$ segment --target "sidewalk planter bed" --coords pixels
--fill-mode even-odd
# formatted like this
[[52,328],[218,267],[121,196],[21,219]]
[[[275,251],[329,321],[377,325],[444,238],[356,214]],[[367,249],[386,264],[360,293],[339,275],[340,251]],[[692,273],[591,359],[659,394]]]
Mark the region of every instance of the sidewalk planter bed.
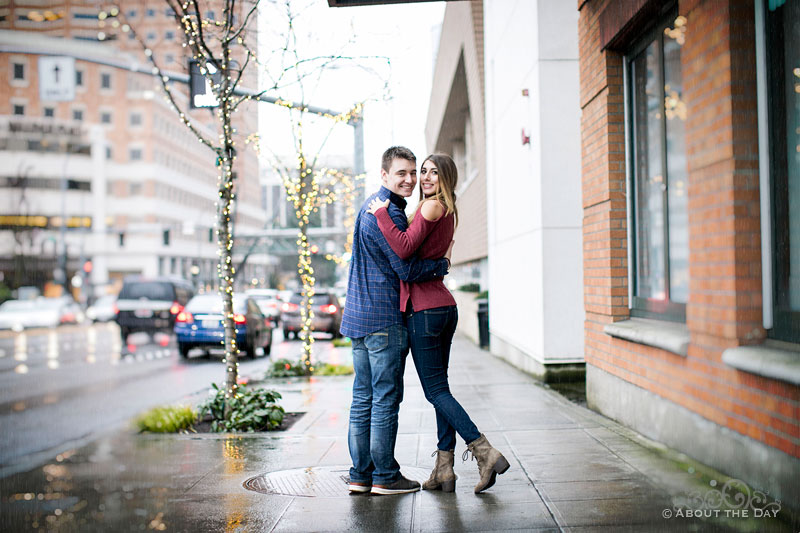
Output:
[[320,363],[312,366],[312,370],[311,374],[306,374],[303,364],[299,361],[293,361],[286,359],[279,359],[274,362],[272,368],[266,372],[265,378],[304,377],[311,375],[316,376],[325,376],[348,375],[353,374],[354,370],[352,365],[337,365],[329,363]]
[[[288,431],[296,422],[306,414],[305,412],[285,412],[281,423],[276,427],[269,429],[256,430],[249,433],[278,432]],[[197,434],[203,434],[224,433],[226,432],[213,431],[211,427],[214,420],[209,414],[198,419],[192,427],[190,431]]]
[[277,391],[260,388],[247,388],[245,384],[240,384],[237,396],[229,400],[231,408],[230,419],[226,420],[224,416],[225,404],[225,391],[220,389],[216,384],[212,384],[214,392],[211,398],[199,405],[197,411],[187,406],[161,406],[153,408],[138,416],[133,422],[141,433],[186,433],[257,432],[287,429],[305,413],[285,413],[284,409],[277,402],[282,396]]
[[267,372],[265,377],[270,378],[292,377],[299,376],[305,376],[306,374],[302,362],[298,361],[293,361],[286,359],[279,359],[274,361],[271,368]]
[[[239,390],[235,397],[225,400],[225,391],[213,384],[215,394],[198,407],[200,416],[211,419],[210,432],[246,432],[267,431],[277,429],[283,420],[286,412],[277,402],[282,395],[276,391],[261,388],[252,390],[245,385],[239,385]],[[231,411],[230,418],[225,420],[224,413],[226,401],[230,403]]]

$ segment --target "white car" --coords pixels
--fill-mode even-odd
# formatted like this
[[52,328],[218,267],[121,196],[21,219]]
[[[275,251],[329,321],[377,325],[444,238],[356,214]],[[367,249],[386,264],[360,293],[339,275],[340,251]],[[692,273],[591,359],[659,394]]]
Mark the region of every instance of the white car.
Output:
[[86,310],[86,317],[95,322],[107,322],[115,319],[117,311],[116,306],[117,295],[104,295],[99,298]]
[[0,329],[11,329],[15,331],[21,331],[28,328],[52,328],[64,323],[79,323],[83,321],[84,315],[77,303],[69,297],[59,298],[39,298],[28,300],[11,300],[0,305]]
[[279,322],[281,313],[281,307],[283,302],[277,289],[250,289],[244,292],[248,296],[254,299],[264,315],[271,319],[272,323],[276,326]]

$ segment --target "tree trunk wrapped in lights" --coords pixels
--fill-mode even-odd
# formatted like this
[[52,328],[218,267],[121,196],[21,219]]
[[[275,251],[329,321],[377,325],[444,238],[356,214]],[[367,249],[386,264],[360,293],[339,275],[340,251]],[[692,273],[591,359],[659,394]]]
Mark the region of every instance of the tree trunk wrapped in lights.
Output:
[[[217,233],[219,290],[223,304],[224,345],[225,355],[223,362],[226,366],[225,393],[226,399],[235,396],[237,392],[239,348],[236,343],[236,327],[233,310],[233,235],[232,218],[236,195],[235,188],[236,174],[234,168],[236,159],[235,132],[231,119],[243,102],[250,100],[252,96],[238,96],[234,94],[254,54],[247,45],[245,39],[250,25],[256,21],[258,1],[237,4],[234,0],[216,0],[213,5],[222,7],[222,20],[204,19],[201,15],[204,11],[197,0],[183,1],[165,0],[166,5],[171,9],[176,23],[183,31],[183,46],[202,67],[201,71],[209,82],[218,105],[216,112],[219,136],[216,142],[204,135],[176,100],[174,91],[147,44],[128,23],[120,27],[123,33],[130,32],[141,45],[160,80],[166,98],[183,123],[199,141],[214,152],[219,170],[216,222]],[[230,409],[226,404],[225,417],[229,417]],[[213,81],[211,71],[218,75],[217,81]],[[236,62],[233,55],[234,46],[237,50]],[[105,18],[101,12],[101,22]]]
[[[307,376],[313,373],[313,345],[312,324],[314,316],[313,306],[316,280],[311,258],[311,244],[308,238],[308,230],[312,213],[317,210],[324,204],[332,204],[341,198],[348,199],[352,203],[356,179],[342,172],[330,169],[314,170],[314,165],[308,163],[303,150],[302,117],[294,125],[297,158],[295,168],[286,168],[275,155],[271,154],[271,163],[274,169],[282,177],[287,200],[293,205],[298,232],[297,242],[297,270],[302,286],[302,298],[300,306],[301,328],[299,335],[303,342],[302,365]],[[331,117],[335,123],[351,120],[361,109],[360,104],[352,110],[337,117]],[[256,147],[260,151],[258,139],[251,139]],[[348,212],[353,211],[350,205]],[[313,162],[319,157],[318,153]]]

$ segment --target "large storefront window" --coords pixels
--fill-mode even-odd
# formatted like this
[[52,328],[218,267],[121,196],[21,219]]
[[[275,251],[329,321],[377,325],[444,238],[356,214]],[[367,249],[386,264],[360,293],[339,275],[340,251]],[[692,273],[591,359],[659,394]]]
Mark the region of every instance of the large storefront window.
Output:
[[785,341],[800,342],[800,0],[765,0],[766,24],[767,80],[768,86],[770,146],[770,165],[772,182],[774,263],[774,321],[771,336]]
[[638,44],[626,58],[627,82],[627,104],[629,112],[630,158],[633,219],[633,283],[632,316],[650,316],[684,322],[689,283],[688,270],[688,223],[687,170],[685,135],[686,105],[682,98],[683,88],[681,65],[681,52],[687,20],[674,10],[667,19]]

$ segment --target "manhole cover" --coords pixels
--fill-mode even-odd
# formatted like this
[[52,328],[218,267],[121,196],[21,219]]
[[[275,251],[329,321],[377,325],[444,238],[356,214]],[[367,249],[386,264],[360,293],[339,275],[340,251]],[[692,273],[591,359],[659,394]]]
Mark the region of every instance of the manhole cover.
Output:
[[[323,466],[319,467],[311,467],[267,473],[247,479],[243,484],[244,488],[259,493],[309,497],[337,497],[349,495],[348,485],[349,466]],[[400,470],[404,476],[422,483],[430,474],[429,470],[416,467],[404,467]]]

